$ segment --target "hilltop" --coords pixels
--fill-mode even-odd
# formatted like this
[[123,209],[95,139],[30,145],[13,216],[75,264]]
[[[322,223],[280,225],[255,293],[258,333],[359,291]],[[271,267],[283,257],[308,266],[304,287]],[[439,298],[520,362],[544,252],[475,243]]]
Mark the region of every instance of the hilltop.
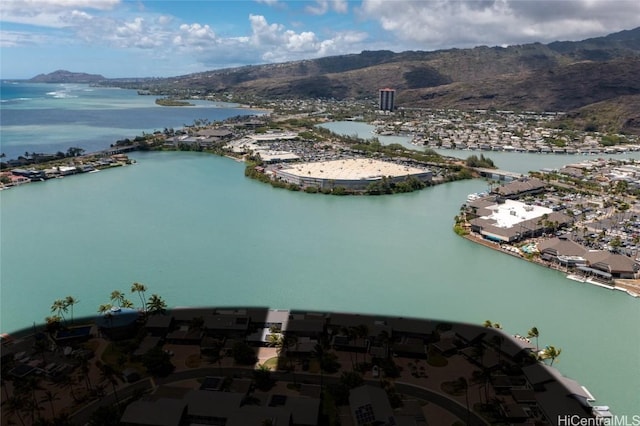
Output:
[[101,82],[107,79],[103,76],[98,74],[93,74],[73,72],[65,70],[58,70],[51,73],[45,74],[40,74],[28,80],[29,82],[46,83],[80,83],[84,84]]
[[[360,53],[276,64],[248,66],[204,72],[169,78],[116,82],[117,86],[148,90],[153,93],[171,94],[179,92],[214,96],[229,92],[240,98],[315,98],[338,99],[376,99],[378,88],[391,87],[397,89],[397,106],[402,107],[477,109],[502,109],[570,112],[583,121],[594,121],[601,130],[640,133],[640,111],[635,107],[640,101],[640,28],[576,42],[559,41],[548,44],[535,43],[505,47],[481,46],[469,49],[454,49],[435,51],[409,51],[398,53],[390,51],[364,51]],[[594,105],[604,106],[606,116],[601,120]]]
[[141,90],[141,93],[184,96],[195,95],[221,97],[227,94],[242,100],[309,98],[375,100],[378,88],[391,87],[397,90],[396,106],[410,108],[495,109],[523,111],[560,111],[569,113],[566,126],[583,130],[587,127],[594,130],[640,134],[640,66],[640,27],[600,37],[575,42],[559,41],[547,44],[535,43],[502,47],[479,46],[474,48],[431,51],[365,51],[361,53],[274,64],[256,65],[209,71],[167,78],[131,79],[105,79],[101,76],[60,71],[36,77],[31,81],[62,82],[91,82]]

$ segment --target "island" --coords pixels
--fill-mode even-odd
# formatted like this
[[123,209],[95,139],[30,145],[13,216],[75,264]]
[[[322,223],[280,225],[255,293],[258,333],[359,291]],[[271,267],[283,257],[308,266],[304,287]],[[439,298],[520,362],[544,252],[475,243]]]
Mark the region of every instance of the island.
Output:
[[193,106],[196,105],[192,103],[187,101],[170,98],[159,98],[155,100],[156,105],[167,106]]

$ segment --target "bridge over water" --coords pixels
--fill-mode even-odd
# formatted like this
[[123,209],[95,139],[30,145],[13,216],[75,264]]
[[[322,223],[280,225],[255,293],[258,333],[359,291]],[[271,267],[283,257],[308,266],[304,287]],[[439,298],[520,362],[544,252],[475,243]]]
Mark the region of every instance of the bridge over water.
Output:
[[507,182],[511,181],[516,180],[526,175],[519,173],[498,169],[481,168],[477,167],[472,169],[477,172],[483,177],[494,180]]

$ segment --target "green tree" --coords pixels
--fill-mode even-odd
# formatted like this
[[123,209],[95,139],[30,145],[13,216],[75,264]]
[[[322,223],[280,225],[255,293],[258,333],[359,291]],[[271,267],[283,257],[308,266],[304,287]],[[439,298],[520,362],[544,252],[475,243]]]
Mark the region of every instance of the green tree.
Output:
[[115,290],[111,292],[110,300],[115,304],[118,304],[118,306],[122,306],[122,302],[126,300],[124,295],[122,291],[116,290]]
[[530,338],[535,338],[536,340],[536,354],[539,352],[538,345],[539,332],[537,328],[537,327],[534,326],[529,330],[527,335],[529,339]]
[[274,386],[275,382],[271,376],[271,372],[269,368],[261,364],[259,364],[257,369],[253,371],[253,376],[255,384],[257,389],[264,391],[268,391]]
[[26,401],[24,395],[14,395],[9,398],[2,403],[6,406],[6,410],[7,411],[3,410],[3,414],[7,415],[10,419],[14,413],[18,418],[21,424],[25,426],[25,422],[21,414],[25,409],[26,405]]
[[142,359],[143,364],[148,372],[153,375],[163,377],[171,373],[176,368],[171,362],[170,355],[159,347],[154,347],[145,353]]
[[74,305],[75,305],[80,302],[72,296],[65,296],[67,297],[63,300],[66,306],[71,308],[71,322],[73,325],[74,319]]
[[67,154],[66,152],[67,157],[74,157],[81,156],[85,151],[84,149],[76,147],[70,147],[69,149],[68,147]]
[[55,312],[66,324],[66,320],[64,316],[64,313],[68,312],[68,308],[64,300],[62,299],[58,299],[53,302],[53,303],[51,307],[51,312],[53,313]]
[[458,380],[459,387],[465,392],[465,396],[467,413],[467,425],[471,424],[471,412],[469,402],[468,388],[469,388],[467,380],[463,377],[459,377]]
[[236,342],[232,348],[232,354],[235,362],[241,365],[252,365],[256,363],[258,359],[252,347],[244,342]]
[[275,347],[276,349],[277,355],[280,356],[280,354],[284,346],[285,340],[283,335],[279,333],[272,333],[267,336],[267,345],[270,347]]
[[112,386],[113,391],[116,401],[116,405],[119,406],[120,402],[119,397],[117,391],[117,386],[118,382],[117,377],[117,372],[111,365],[102,363],[100,366],[100,370],[101,378],[109,382]]
[[138,293],[138,294],[140,298],[142,308],[146,313],[145,296],[145,292],[148,288],[143,284],[138,282],[134,282],[131,287],[131,292],[134,293]]
[[550,359],[551,361],[550,366],[552,366],[554,362],[560,355],[562,351],[562,349],[554,347],[555,346],[547,346],[543,351],[542,358],[546,360],[546,359]]
[[48,402],[50,406],[52,414],[52,418],[56,416],[55,409],[53,402],[59,400],[59,399],[56,393],[48,389],[44,391],[44,396],[41,398],[40,402]]
[[147,311],[152,314],[160,313],[164,313],[166,311],[167,305],[165,301],[161,297],[156,294],[152,294],[147,303]]

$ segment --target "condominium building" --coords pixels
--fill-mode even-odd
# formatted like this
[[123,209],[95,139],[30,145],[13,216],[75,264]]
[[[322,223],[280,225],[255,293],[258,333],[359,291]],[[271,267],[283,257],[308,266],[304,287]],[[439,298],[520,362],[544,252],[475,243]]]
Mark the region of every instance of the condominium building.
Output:
[[395,90],[390,88],[380,89],[379,96],[379,109],[385,111],[393,111],[394,109],[395,94]]

